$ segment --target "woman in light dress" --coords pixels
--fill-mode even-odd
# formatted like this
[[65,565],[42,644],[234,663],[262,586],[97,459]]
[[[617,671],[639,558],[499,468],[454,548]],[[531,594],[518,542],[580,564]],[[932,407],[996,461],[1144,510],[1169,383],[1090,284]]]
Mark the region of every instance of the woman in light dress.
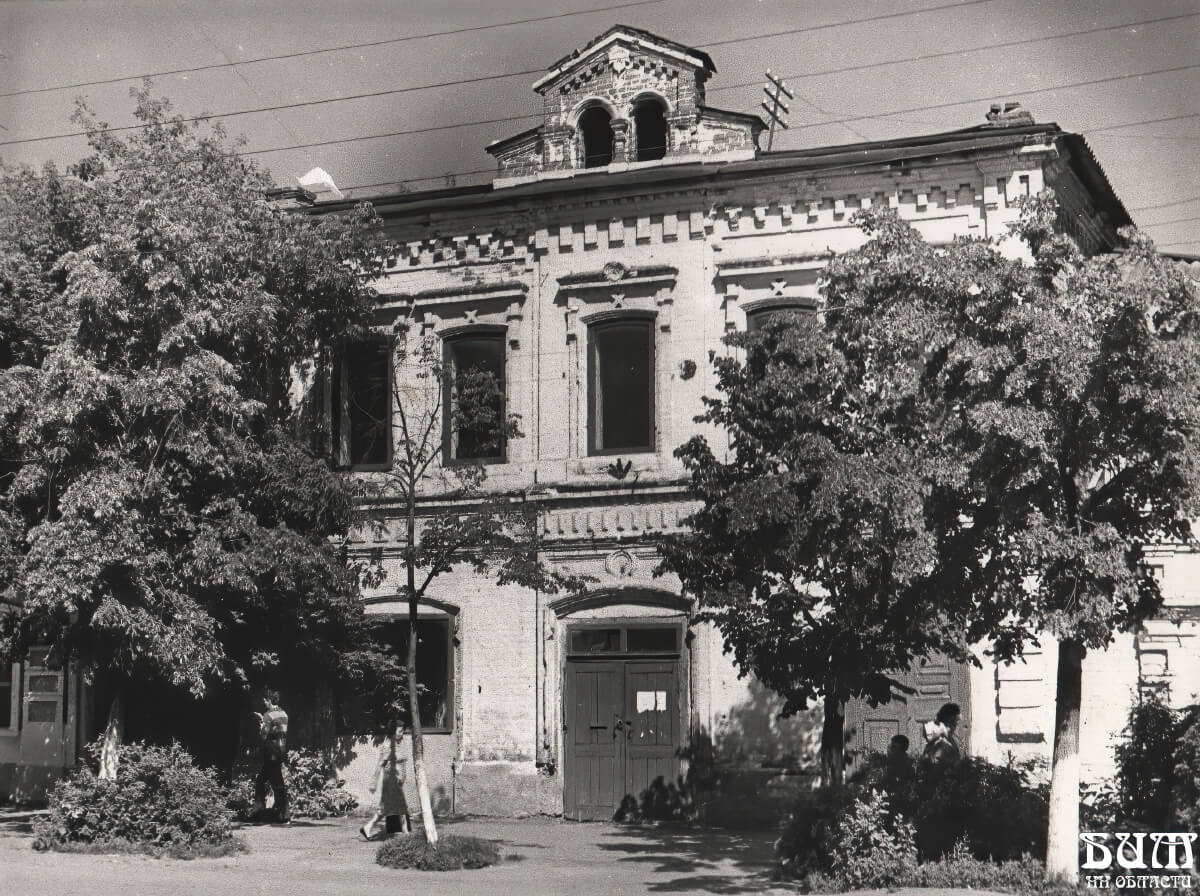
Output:
[[369,791],[373,794],[378,794],[379,801],[374,815],[360,830],[360,836],[369,841],[375,837],[377,825],[382,821],[386,833],[397,831],[411,833],[411,822],[403,789],[403,785],[406,775],[406,759],[400,755],[398,741],[402,741],[403,735],[390,734],[381,746]]

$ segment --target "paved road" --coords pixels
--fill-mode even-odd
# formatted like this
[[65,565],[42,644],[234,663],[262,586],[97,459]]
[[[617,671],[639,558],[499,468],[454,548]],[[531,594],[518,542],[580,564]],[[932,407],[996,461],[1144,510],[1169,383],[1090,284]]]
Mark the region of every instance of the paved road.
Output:
[[480,819],[442,824],[441,831],[478,835],[499,842],[505,862],[489,869],[440,873],[398,871],[379,867],[372,862],[376,846],[357,839],[355,819],[297,823],[290,827],[251,827],[242,831],[251,852],[231,858],[185,861],[129,856],[97,856],[33,852],[27,814],[0,812],[0,894],[53,894],[57,896],[293,896],[312,894],[377,894],[420,893],[426,896],[469,894],[518,894],[522,896],[591,894],[698,893],[740,894],[795,893],[772,880],[772,832],[732,832],[672,827],[629,827],[601,824],[581,824],[545,819],[504,820]]

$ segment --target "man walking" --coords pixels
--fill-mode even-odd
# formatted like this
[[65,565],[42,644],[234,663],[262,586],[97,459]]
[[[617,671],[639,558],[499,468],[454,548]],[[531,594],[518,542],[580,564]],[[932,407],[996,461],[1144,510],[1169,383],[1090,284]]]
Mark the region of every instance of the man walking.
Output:
[[273,794],[275,811],[279,821],[286,823],[290,822],[287,793],[283,775],[283,764],[286,757],[286,741],[288,716],[278,704],[279,698],[277,692],[269,690],[264,693],[262,700],[264,711],[256,714],[259,726],[262,766],[255,779],[255,815],[261,815],[265,810],[265,791],[269,783]]

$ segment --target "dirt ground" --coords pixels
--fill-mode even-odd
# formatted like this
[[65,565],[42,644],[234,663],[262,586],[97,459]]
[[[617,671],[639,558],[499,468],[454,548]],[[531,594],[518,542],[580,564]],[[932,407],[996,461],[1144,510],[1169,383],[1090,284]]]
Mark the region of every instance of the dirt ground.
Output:
[[34,852],[29,812],[0,811],[0,893],[105,896],[303,896],[307,894],[390,894],[417,892],[427,896],[458,894],[564,894],[718,893],[723,894],[794,893],[772,879],[772,832],[735,832],[674,827],[631,827],[603,824],[582,824],[549,819],[475,819],[442,823],[440,831],[478,835],[497,842],[505,859],[501,865],[481,870],[439,873],[391,870],[374,864],[376,845],[363,842],[356,834],[362,818],[296,822],[291,826],[246,827],[240,831],[251,851],[237,857],[186,861],[130,856],[100,856]]

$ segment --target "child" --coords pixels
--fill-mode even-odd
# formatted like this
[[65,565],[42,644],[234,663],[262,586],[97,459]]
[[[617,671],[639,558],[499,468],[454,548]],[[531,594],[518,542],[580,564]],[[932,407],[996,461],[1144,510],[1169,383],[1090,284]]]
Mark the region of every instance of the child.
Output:
[[393,734],[387,738],[381,747],[369,792],[379,795],[379,803],[373,816],[360,830],[360,836],[369,841],[373,839],[379,822],[383,818],[386,832],[400,831],[406,833],[411,832],[411,823],[403,790],[406,760],[398,755],[397,737]]

